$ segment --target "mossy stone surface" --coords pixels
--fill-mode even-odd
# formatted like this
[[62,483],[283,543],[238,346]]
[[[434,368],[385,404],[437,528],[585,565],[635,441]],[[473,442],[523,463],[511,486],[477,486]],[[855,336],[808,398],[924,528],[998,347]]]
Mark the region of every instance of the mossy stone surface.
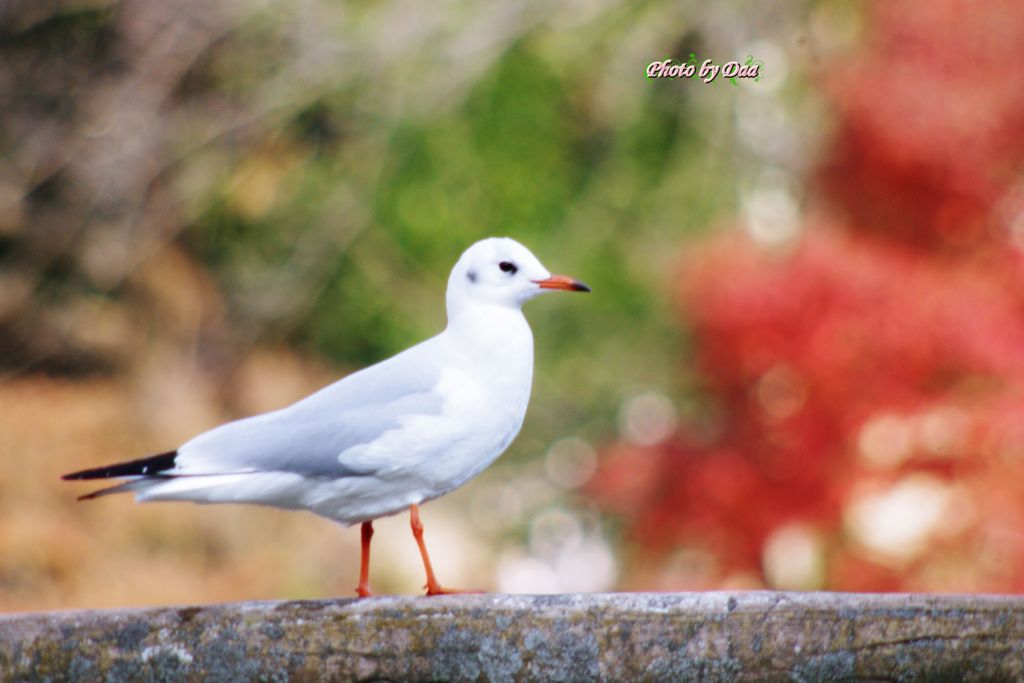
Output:
[[383,597],[360,600],[243,603],[190,607],[0,615],[0,681],[139,681],[467,680],[508,681],[664,680],[669,681],[761,680],[814,681],[822,680],[981,681],[1024,679],[1024,599],[1013,597],[750,592],[746,593],[561,595],[552,596],[464,595],[433,598]]

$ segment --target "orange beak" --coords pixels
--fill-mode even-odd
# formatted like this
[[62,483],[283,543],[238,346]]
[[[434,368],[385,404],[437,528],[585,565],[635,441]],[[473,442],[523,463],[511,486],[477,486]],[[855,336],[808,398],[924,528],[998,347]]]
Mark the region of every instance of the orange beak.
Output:
[[590,287],[579,281],[569,277],[558,275],[553,275],[546,279],[532,281],[542,289],[554,289],[572,291],[591,292]]

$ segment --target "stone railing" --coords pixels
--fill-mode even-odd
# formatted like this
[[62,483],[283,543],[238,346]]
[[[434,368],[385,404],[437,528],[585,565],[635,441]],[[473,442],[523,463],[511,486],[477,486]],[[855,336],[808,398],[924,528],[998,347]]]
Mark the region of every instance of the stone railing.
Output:
[[1024,680],[1024,598],[989,596],[885,595],[751,592],[745,593],[560,595],[552,596],[465,595],[434,598],[390,597],[348,600],[225,604],[209,606],[0,615],[0,681],[163,681],[422,680],[508,680],[823,681],[847,680],[966,681]]

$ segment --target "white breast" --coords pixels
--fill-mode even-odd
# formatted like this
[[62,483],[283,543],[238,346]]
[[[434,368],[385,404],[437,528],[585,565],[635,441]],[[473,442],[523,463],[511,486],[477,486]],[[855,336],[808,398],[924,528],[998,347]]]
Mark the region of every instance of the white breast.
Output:
[[[521,313],[517,319],[501,320],[503,329],[489,328],[468,348],[465,340],[452,335],[445,339],[444,363],[434,390],[444,398],[441,414],[408,416],[396,427],[370,443],[356,447],[360,461],[388,463],[372,476],[349,478],[319,485],[305,500],[305,506],[324,516],[344,522],[351,522],[400,512],[409,506],[442,496],[465,483],[491,464],[504,452],[518,433],[523,422],[531,391],[533,358],[532,335]],[[343,461],[357,454],[345,452]]]

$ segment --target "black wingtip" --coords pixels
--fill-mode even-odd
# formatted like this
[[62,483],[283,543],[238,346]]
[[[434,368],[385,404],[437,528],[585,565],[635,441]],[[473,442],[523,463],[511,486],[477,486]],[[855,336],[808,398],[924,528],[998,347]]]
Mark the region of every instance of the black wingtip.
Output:
[[174,467],[177,454],[176,450],[148,457],[70,473],[63,475],[61,480],[82,480],[154,475]]

